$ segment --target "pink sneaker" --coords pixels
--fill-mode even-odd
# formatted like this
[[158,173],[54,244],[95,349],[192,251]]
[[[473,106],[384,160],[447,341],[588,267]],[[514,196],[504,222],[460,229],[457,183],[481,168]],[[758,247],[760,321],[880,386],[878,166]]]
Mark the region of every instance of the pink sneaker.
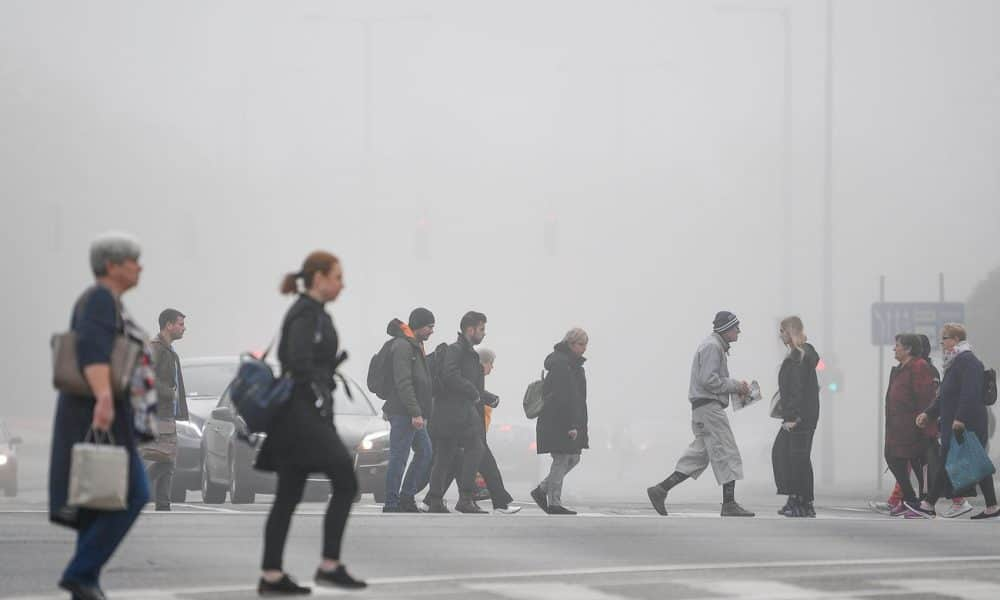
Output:
[[909,512],[913,512],[902,503],[891,507],[889,514],[892,517],[896,517],[903,516]]

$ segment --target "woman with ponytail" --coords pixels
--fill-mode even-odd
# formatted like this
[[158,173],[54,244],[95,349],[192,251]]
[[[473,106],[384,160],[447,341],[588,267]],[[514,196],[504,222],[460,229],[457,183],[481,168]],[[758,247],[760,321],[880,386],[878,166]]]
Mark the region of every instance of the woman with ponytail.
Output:
[[331,481],[332,493],[326,512],[322,558],[314,577],[316,585],[356,589],[366,587],[366,583],[352,578],[340,561],[342,539],[352,503],[358,488],[350,453],[340,439],[334,426],[332,395],[335,385],[334,375],[338,366],[346,359],[346,353],[339,350],[338,335],[324,306],[338,297],[344,286],[342,269],[338,258],[326,252],[318,251],[309,255],[298,272],[286,274],[279,289],[284,295],[299,294],[284,318],[278,352],[282,374],[291,377],[294,383],[291,397],[275,420],[259,453],[255,468],[278,473],[276,494],[265,528],[262,573],[257,589],[260,595],[295,595],[310,594],[310,588],[299,585],[282,570],[282,557],[292,515],[301,498],[309,473],[325,473]]

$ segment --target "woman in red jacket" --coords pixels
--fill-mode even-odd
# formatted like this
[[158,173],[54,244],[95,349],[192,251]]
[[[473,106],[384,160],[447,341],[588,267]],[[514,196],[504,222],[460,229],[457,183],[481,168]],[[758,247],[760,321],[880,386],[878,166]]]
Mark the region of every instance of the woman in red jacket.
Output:
[[919,499],[911,483],[909,474],[911,464],[921,489],[923,488],[923,460],[926,443],[924,434],[915,424],[916,417],[934,400],[935,389],[931,369],[922,357],[922,343],[916,334],[901,334],[896,336],[895,357],[899,364],[893,368],[886,397],[885,420],[885,457],[888,465],[903,493],[903,504],[894,514],[910,517],[920,517],[916,512],[919,503]]

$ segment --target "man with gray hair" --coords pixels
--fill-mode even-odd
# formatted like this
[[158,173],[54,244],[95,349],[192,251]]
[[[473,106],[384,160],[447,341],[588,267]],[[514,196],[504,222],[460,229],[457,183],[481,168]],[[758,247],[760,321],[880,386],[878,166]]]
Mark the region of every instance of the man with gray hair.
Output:
[[742,461],[726,412],[732,393],[745,398],[750,392],[749,383],[730,378],[727,360],[730,345],[737,341],[740,333],[738,318],[732,312],[720,311],[713,320],[713,332],[698,348],[693,360],[689,390],[689,399],[692,409],[692,427],[695,438],[677,464],[674,473],[661,483],[647,488],[647,495],[657,513],[666,516],[665,500],[670,489],[690,477],[697,479],[710,464],[718,482],[723,488],[723,501],[721,513],[722,517],[753,517],[754,513],[746,510],[735,501],[735,482],[743,478]]
[[156,511],[170,511],[170,494],[177,453],[176,421],[189,419],[183,376],[179,357],[173,348],[173,343],[183,338],[186,331],[185,315],[176,309],[168,308],[161,312],[158,319],[160,332],[151,342],[152,358],[156,376],[158,432],[157,440],[141,447],[141,454],[147,464],[147,473],[151,485]]

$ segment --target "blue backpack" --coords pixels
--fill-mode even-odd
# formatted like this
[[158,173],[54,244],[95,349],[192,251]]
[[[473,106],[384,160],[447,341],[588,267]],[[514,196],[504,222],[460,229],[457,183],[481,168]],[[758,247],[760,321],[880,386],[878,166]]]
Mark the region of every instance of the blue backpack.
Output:
[[267,432],[275,416],[288,400],[291,394],[293,383],[292,379],[287,376],[276,378],[271,367],[266,361],[267,351],[260,359],[246,353],[242,356],[238,372],[231,385],[230,396],[235,410],[245,423],[249,433]]

